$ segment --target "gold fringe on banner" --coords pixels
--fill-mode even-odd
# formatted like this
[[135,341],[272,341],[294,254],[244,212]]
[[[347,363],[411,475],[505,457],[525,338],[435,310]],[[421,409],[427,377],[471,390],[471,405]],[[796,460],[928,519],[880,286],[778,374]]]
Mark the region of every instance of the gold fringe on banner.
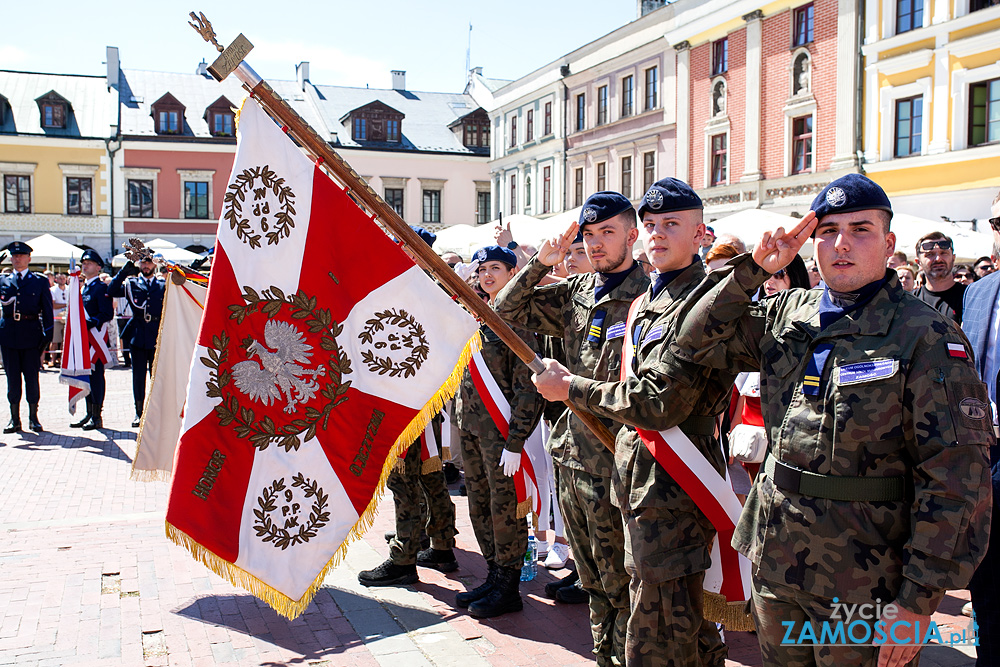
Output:
[[478,330],[465,346],[456,366],[445,382],[398,437],[387,456],[377,485],[366,509],[355,523],[342,543],[309,587],[298,600],[294,600],[251,574],[211,552],[181,530],[166,522],[166,535],[171,541],[187,549],[194,558],[234,586],[241,587],[265,602],[283,616],[290,619],[296,618],[307,608],[329,572],[342,561],[350,544],[364,535],[373,524],[378,505],[384,493],[387,479],[400,456],[424,430],[430,421],[457,390],[461,382],[466,368],[473,354],[481,348],[481,338]]
[[518,503],[516,511],[516,518],[519,519],[527,517],[528,515],[532,513],[532,498],[530,497],[525,500]]
[[709,621],[722,624],[727,630],[747,632],[756,630],[755,622],[751,614],[747,613],[747,601],[728,602],[726,598],[721,594],[708,591],[704,591],[704,618]]
[[135,469],[134,462],[129,478],[131,481],[140,482],[169,482],[172,476],[171,471],[161,470]]
[[442,461],[440,456],[435,456],[423,461],[422,460],[420,474],[425,475],[441,471],[442,469]]

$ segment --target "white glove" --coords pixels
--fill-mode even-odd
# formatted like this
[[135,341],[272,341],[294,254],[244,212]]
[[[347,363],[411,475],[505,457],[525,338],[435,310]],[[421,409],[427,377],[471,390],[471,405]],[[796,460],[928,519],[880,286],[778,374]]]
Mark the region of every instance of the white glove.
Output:
[[505,449],[502,452],[499,466],[507,477],[513,477],[520,467],[521,457],[521,453],[515,453]]
[[466,281],[478,271],[479,263],[477,260],[467,264],[461,262],[455,265],[454,270],[459,277],[464,281]]

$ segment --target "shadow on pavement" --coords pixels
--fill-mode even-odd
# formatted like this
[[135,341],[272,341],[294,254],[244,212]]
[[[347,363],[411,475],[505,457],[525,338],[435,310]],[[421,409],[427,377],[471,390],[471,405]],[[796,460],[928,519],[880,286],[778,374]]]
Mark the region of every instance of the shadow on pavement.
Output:
[[31,432],[24,432],[20,434],[21,443],[11,445],[17,449],[39,452],[70,449],[79,449],[87,452],[125,461],[131,462],[132,458],[118,445],[117,440],[136,440],[136,434],[131,432],[119,432],[106,429],[98,432],[81,432],[80,436],[55,435],[48,432],[37,433]]

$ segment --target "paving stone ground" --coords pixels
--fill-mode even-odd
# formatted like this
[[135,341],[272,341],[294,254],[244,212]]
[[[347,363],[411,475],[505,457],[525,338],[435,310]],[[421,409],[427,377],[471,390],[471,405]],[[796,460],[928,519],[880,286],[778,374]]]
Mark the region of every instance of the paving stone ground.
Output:
[[[87,433],[69,428],[65,389],[52,371],[43,374],[41,420],[47,430],[43,434],[0,435],[0,665],[49,666],[75,665],[304,666],[460,667],[593,664],[586,606],[560,606],[544,597],[544,584],[566,573],[540,570],[537,580],[523,585],[524,612],[481,622],[452,606],[455,593],[481,582],[486,570],[469,523],[467,499],[454,492],[458,516],[458,571],[447,575],[421,568],[421,583],[403,588],[366,589],[357,584],[357,571],[378,565],[388,554],[382,533],[392,528],[392,501],[387,494],[373,528],[349,549],[345,562],[331,573],[305,614],[289,622],[249,594],[226,583],[165,538],[163,524],[168,484],[131,482],[128,476],[136,444],[132,422],[130,370],[113,370],[109,372],[104,431]],[[760,665],[760,656],[753,634],[729,632],[730,665]],[[920,665],[950,667],[973,665],[972,651],[936,647],[925,651]],[[963,630],[969,623],[959,612],[968,595],[964,591],[950,594],[935,619],[944,628]]]

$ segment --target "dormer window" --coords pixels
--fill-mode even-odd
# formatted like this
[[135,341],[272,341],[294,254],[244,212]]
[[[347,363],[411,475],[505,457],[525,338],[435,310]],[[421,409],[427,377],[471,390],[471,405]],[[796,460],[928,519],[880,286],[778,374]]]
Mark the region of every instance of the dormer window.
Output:
[[353,110],[340,119],[343,124],[350,123],[352,139],[357,142],[365,141],[376,142],[401,142],[401,123],[405,116],[395,109],[379,101],[375,101]]
[[174,97],[170,93],[166,93],[158,100],[151,105],[151,114],[154,120],[154,128],[156,133],[162,135],[181,134],[183,130],[184,115],[185,107]]
[[69,102],[64,98],[53,91],[50,92],[36,100],[40,111],[41,116],[40,121],[43,129],[63,129],[67,127],[67,122],[70,109]]
[[488,148],[490,144],[490,121],[487,113],[481,107],[460,118],[448,126],[456,133],[461,129],[463,145],[468,148]]
[[235,117],[232,109],[233,105],[229,100],[222,96],[206,109],[205,118],[208,124],[209,131],[213,136],[222,137],[232,137],[235,133]]

